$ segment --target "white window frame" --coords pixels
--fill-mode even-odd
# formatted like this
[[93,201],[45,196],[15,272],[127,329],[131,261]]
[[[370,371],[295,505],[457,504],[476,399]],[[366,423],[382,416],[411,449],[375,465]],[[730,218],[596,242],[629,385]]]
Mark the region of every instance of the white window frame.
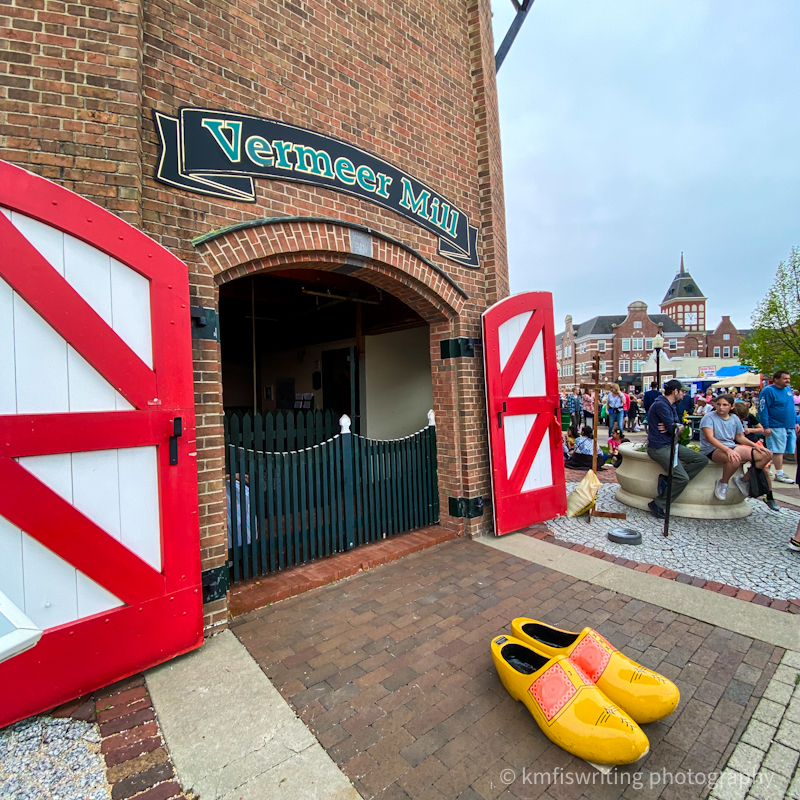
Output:
[[632,342],[633,350],[638,352],[643,350],[643,338],[633,338]]
[[619,367],[619,371],[620,375],[626,374],[630,374],[630,360],[624,360],[620,359],[618,363]]
[[691,353],[691,357],[697,357],[698,351],[696,350],[692,350]]
[[601,373],[605,373],[606,371],[606,361],[602,360],[599,363],[599,372]]
[[624,352],[629,352],[631,349],[631,338],[622,338],[621,343],[621,350]]
[[605,352],[606,350],[606,341],[604,340],[598,340],[597,344],[598,348],[598,352]]
[[729,341],[730,339],[730,334],[723,334],[723,340],[725,341]]
[[723,346],[723,358],[730,358],[730,348],[729,346],[725,346],[724,348]]
[[739,346],[733,346],[732,351],[733,349],[733,355],[734,357],[738,357],[739,355]]
[[578,353],[583,355],[586,351],[586,343],[581,343],[579,346]]
[[635,321],[633,322],[633,326],[636,330],[638,328],[642,328],[642,321]]
[[719,346],[715,346],[713,349],[713,357],[715,358],[719,358],[720,356],[721,350]]
[[678,340],[676,339],[669,339],[669,350],[672,351],[677,351],[678,347]]
[[645,338],[645,350],[648,351],[653,350],[653,338]]
[[642,373],[645,362],[637,359],[633,361],[632,368],[632,373]]

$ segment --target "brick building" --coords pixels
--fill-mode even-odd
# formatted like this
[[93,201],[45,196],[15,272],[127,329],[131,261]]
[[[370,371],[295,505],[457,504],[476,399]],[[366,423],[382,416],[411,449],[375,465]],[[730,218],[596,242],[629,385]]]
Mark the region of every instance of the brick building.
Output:
[[[334,389],[303,386],[329,367],[347,369],[342,352],[353,347],[361,369],[362,408],[339,406],[371,428],[389,431],[391,414],[378,415],[374,396],[402,405],[402,370],[411,369],[421,382],[415,401],[422,411],[430,401],[436,414],[441,524],[468,536],[491,528],[491,516],[450,516],[448,498],[478,499],[490,495],[482,361],[458,344],[480,336],[480,312],[508,293],[499,128],[489,0],[410,0],[404,3],[267,0],[198,5],[187,0],[131,0],[126,3],[13,0],[3,7],[1,158],[56,182],[108,209],[165,246],[187,266],[196,332],[193,344],[202,569],[205,573],[226,568],[227,552],[222,412],[229,407],[271,411],[288,385],[324,406],[334,403]],[[205,604],[205,625],[223,624],[227,614],[225,598]],[[281,136],[257,135],[265,124],[283,126]],[[394,206],[388,196],[390,191],[404,189]],[[210,161],[189,169],[192,158]]]
[[[663,354],[668,357],[682,356],[731,359],[731,363],[736,363],[742,338],[749,332],[737,330],[729,316],[723,316],[715,330],[706,330],[706,298],[685,267],[682,253],[680,266],[660,305],[661,314],[649,314],[647,305],[640,301],[629,304],[627,315],[607,315],[595,317],[576,326],[571,315],[565,318],[565,330],[556,337],[560,387],[565,391],[583,383],[582,377],[591,371],[590,363],[598,351],[601,355],[601,372],[608,381],[641,386],[650,382],[651,376],[642,374],[653,353],[653,339],[659,332],[665,339]],[[666,380],[676,375],[667,368],[661,372]]]

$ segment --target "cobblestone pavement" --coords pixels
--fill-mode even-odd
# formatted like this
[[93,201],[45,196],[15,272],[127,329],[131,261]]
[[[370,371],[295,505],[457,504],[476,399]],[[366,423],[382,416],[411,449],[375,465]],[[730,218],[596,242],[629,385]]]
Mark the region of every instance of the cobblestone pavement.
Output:
[[[634,798],[691,798],[709,795],[708,774],[721,771],[748,725],[784,653],[782,649],[601,588],[471,541],[457,540],[236,619],[233,630],[365,798],[429,800],[540,798],[551,800]],[[635,659],[675,680],[683,694],[678,710],[666,719],[644,727],[652,746],[648,757],[634,767],[615,769],[607,779],[548,741],[524,707],[509,698],[492,667],[489,638],[508,629],[512,617],[525,614],[571,629],[593,626]]]
[[100,752],[101,735],[97,724],[80,720],[36,716],[0,730],[0,797],[4,800],[42,800],[46,798],[69,800],[106,800],[112,796],[106,778],[105,762]]
[[[628,515],[625,521],[596,518],[589,525],[584,518],[560,518],[545,522],[546,526],[557,539],[602,550],[612,555],[633,559],[707,580],[742,588],[770,598],[787,599],[800,597],[800,554],[790,551],[786,545],[796,529],[800,513],[786,508],[777,513],[770,511],[762,501],[747,499],[753,510],[752,516],[737,520],[702,520],[673,517],[670,522],[670,536],[663,538],[663,522],[655,519],[650,513],[624,505],[615,500],[617,485],[601,485],[598,495],[598,507],[608,511],[624,511]],[[643,533],[643,543],[638,546],[613,544],[606,537],[608,530],[623,525]],[[568,492],[577,484],[567,484]]]

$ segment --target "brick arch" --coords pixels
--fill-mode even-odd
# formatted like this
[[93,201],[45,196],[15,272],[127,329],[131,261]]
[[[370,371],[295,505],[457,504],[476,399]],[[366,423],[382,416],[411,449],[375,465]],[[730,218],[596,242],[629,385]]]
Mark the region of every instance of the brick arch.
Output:
[[440,269],[398,242],[370,232],[372,256],[364,256],[353,252],[351,238],[352,225],[330,221],[293,219],[288,221],[270,220],[244,227],[237,226],[198,244],[198,248],[211,272],[217,286],[250,274],[300,267],[332,271],[347,267],[347,273],[392,294],[414,310],[431,325],[453,321],[459,316],[468,298],[465,292]]

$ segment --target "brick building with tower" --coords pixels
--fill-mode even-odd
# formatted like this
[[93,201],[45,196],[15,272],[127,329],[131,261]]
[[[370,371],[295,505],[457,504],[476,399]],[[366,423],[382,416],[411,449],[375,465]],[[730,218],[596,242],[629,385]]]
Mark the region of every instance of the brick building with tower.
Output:
[[[660,333],[665,339],[663,352],[666,357],[696,357],[714,359],[730,359],[732,365],[738,362],[740,342],[749,332],[737,330],[729,316],[724,316],[714,330],[707,329],[706,297],[685,267],[682,252],[679,270],[661,301],[659,314],[650,314],[646,303],[638,301],[629,304],[626,314],[598,316],[576,325],[570,315],[566,316],[564,329],[556,338],[560,389],[567,390],[579,386],[593,369],[592,362],[596,353],[601,355],[600,368],[602,380],[641,387],[652,378],[644,374],[645,366],[654,353],[653,338]],[[675,370],[662,369],[664,378],[675,377]]]

